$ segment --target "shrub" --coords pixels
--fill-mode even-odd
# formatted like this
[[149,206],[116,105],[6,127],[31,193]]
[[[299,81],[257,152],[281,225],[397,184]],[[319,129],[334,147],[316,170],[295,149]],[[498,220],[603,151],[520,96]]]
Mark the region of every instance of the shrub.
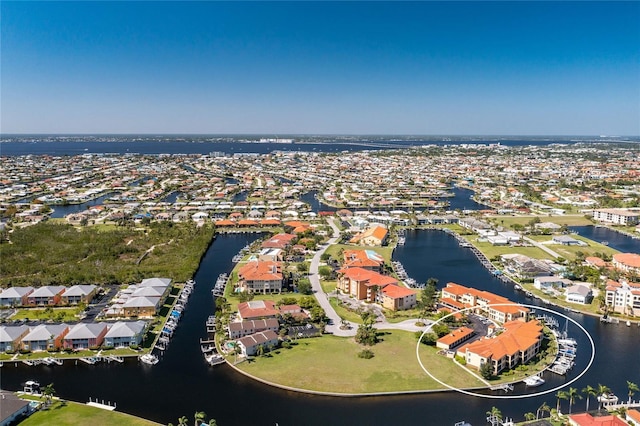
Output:
[[369,349],[363,349],[362,351],[358,353],[358,357],[361,358],[366,359],[370,359],[374,357],[374,353]]

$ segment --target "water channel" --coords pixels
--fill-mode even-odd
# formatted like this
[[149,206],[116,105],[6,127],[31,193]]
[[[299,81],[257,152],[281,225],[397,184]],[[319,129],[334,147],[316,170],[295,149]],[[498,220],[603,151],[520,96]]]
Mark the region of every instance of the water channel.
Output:
[[[201,356],[198,340],[205,335],[204,323],[214,306],[210,291],[218,274],[232,270],[231,257],[249,242],[257,238],[257,234],[228,234],[218,236],[207,252],[195,276],[197,284],[181,323],[160,363],[150,368],[131,358],[121,365],[98,364],[93,366],[68,362],[63,366],[28,367],[22,364],[5,363],[0,372],[0,387],[18,391],[26,380],[34,379],[44,384],[53,382],[59,397],[85,402],[90,397],[116,402],[119,410],[164,423],[175,422],[182,415],[190,416],[197,410],[205,411],[222,425],[264,424],[295,425],[358,424],[449,425],[464,419],[475,425],[485,424],[485,413],[493,406],[500,408],[505,415],[522,419],[525,412],[534,412],[544,401],[555,407],[554,395],[514,400],[493,400],[463,395],[454,392],[418,395],[347,398],[313,396],[275,389],[248,379],[226,366],[208,367]],[[394,257],[403,263],[409,275],[421,281],[435,276],[441,286],[451,281],[500,294],[520,303],[536,303],[494,277],[480,265],[469,249],[459,247],[454,238],[440,230],[408,231],[406,244],[396,250]],[[598,347],[594,364],[584,377],[571,386],[581,389],[587,385],[607,384],[622,399],[626,394],[626,380],[640,383],[638,342],[640,338],[640,328],[600,323],[597,318],[574,313],[568,313],[588,330]],[[579,340],[578,365],[585,365],[589,354],[587,339],[571,324],[568,332]],[[547,372],[547,388],[563,381]],[[584,407],[581,400],[575,407]]]

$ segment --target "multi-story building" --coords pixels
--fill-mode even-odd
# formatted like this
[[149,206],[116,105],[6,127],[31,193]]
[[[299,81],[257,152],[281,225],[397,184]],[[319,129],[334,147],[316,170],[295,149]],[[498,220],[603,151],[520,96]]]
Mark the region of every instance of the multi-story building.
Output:
[[279,292],[282,290],[283,276],[281,269],[281,263],[272,261],[261,261],[258,260],[249,262],[238,270],[239,286],[242,291],[246,291],[250,293],[268,293]]
[[594,220],[604,223],[617,224],[615,225],[632,226],[638,224],[640,216],[638,212],[620,209],[599,209],[593,211],[593,216]]
[[614,311],[628,315],[640,316],[640,283],[634,283],[623,280],[618,281],[609,280],[606,285],[605,296],[606,305]]
[[640,255],[635,253],[618,253],[613,256],[612,263],[614,267],[625,272],[636,274],[640,274]]
[[442,289],[442,293],[439,303],[445,307],[456,310],[467,308],[477,308],[473,311],[486,315],[489,318],[499,323],[504,323],[509,321],[518,320],[526,321],[529,309],[513,302],[506,298],[492,293],[462,286],[462,285],[450,282]]

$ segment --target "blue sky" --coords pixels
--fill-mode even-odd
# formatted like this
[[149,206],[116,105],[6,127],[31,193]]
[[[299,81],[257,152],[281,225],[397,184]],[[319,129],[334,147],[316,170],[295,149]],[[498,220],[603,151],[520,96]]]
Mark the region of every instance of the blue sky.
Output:
[[272,133],[599,135],[640,135],[640,2],[186,2],[1,2],[1,132],[6,133]]

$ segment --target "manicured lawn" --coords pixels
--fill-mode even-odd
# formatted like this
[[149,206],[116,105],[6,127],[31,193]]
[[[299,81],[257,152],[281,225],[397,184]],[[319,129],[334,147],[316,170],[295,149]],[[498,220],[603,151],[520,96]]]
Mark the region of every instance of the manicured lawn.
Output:
[[[284,385],[311,390],[345,393],[360,393],[442,389],[443,387],[428,376],[421,368],[416,358],[416,339],[413,333],[398,331],[384,332],[382,342],[370,348],[374,354],[373,359],[361,359],[356,355],[364,348],[356,343],[353,338],[343,338],[327,335],[317,338],[299,340],[291,349],[280,349],[270,357],[260,357],[249,363],[245,362],[237,366],[241,369],[264,379]],[[461,387],[482,386],[481,382],[475,379],[448,360],[435,354],[434,348],[421,345],[420,355],[424,363],[436,377],[454,386]]]
[[404,321],[410,319],[416,319],[420,318],[421,310],[417,309],[411,309],[409,310],[396,311],[396,312],[388,310],[384,310],[384,315],[388,322],[392,323],[396,323]]
[[501,215],[489,216],[496,223],[506,228],[510,228],[514,224],[526,225],[535,217],[539,217],[542,222],[551,222],[560,225],[565,224],[569,226],[574,226],[591,225],[594,223],[583,215],[578,214],[574,215],[546,216],[536,216],[532,215],[524,216],[509,216]]
[[[617,250],[602,244],[573,233],[572,238],[586,242],[589,246],[570,246],[559,244],[544,244],[565,258],[570,260],[574,259],[577,252],[581,252],[588,256],[593,256],[597,252],[611,255],[619,253]],[[552,236],[548,235],[538,235],[534,236],[528,236],[533,240],[539,242],[548,242],[552,240]]]
[[53,320],[62,322],[69,321],[78,321],[78,317],[75,316],[81,311],[77,308],[53,308],[49,309],[41,308],[31,308],[27,309],[18,309],[16,313],[11,318],[11,320],[21,320],[25,319],[46,321],[49,320]]
[[601,314],[599,307],[599,302],[594,298],[590,304],[586,305],[575,303],[570,303],[565,300],[564,296],[560,296],[560,298],[544,293],[538,289],[536,289],[530,282],[525,284],[521,284],[524,290],[529,291],[535,295],[540,297],[543,299],[548,300],[552,303],[560,306],[585,312],[593,314]]
[[337,281],[326,281],[321,279],[320,281],[323,291],[328,294],[332,292],[336,289],[337,285]]
[[551,255],[539,248],[535,247],[522,247],[500,246],[494,246],[488,242],[477,242],[477,236],[473,236],[471,237],[467,237],[468,240],[490,259],[500,255],[516,253],[525,255],[532,258],[539,259],[554,259]]
[[38,411],[24,421],[19,424],[23,426],[53,425],[60,426],[97,425],[141,426],[146,426],[159,425],[157,423],[127,414],[113,411],[109,411],[73,402],[65,402],[55,401],[49,409]]

